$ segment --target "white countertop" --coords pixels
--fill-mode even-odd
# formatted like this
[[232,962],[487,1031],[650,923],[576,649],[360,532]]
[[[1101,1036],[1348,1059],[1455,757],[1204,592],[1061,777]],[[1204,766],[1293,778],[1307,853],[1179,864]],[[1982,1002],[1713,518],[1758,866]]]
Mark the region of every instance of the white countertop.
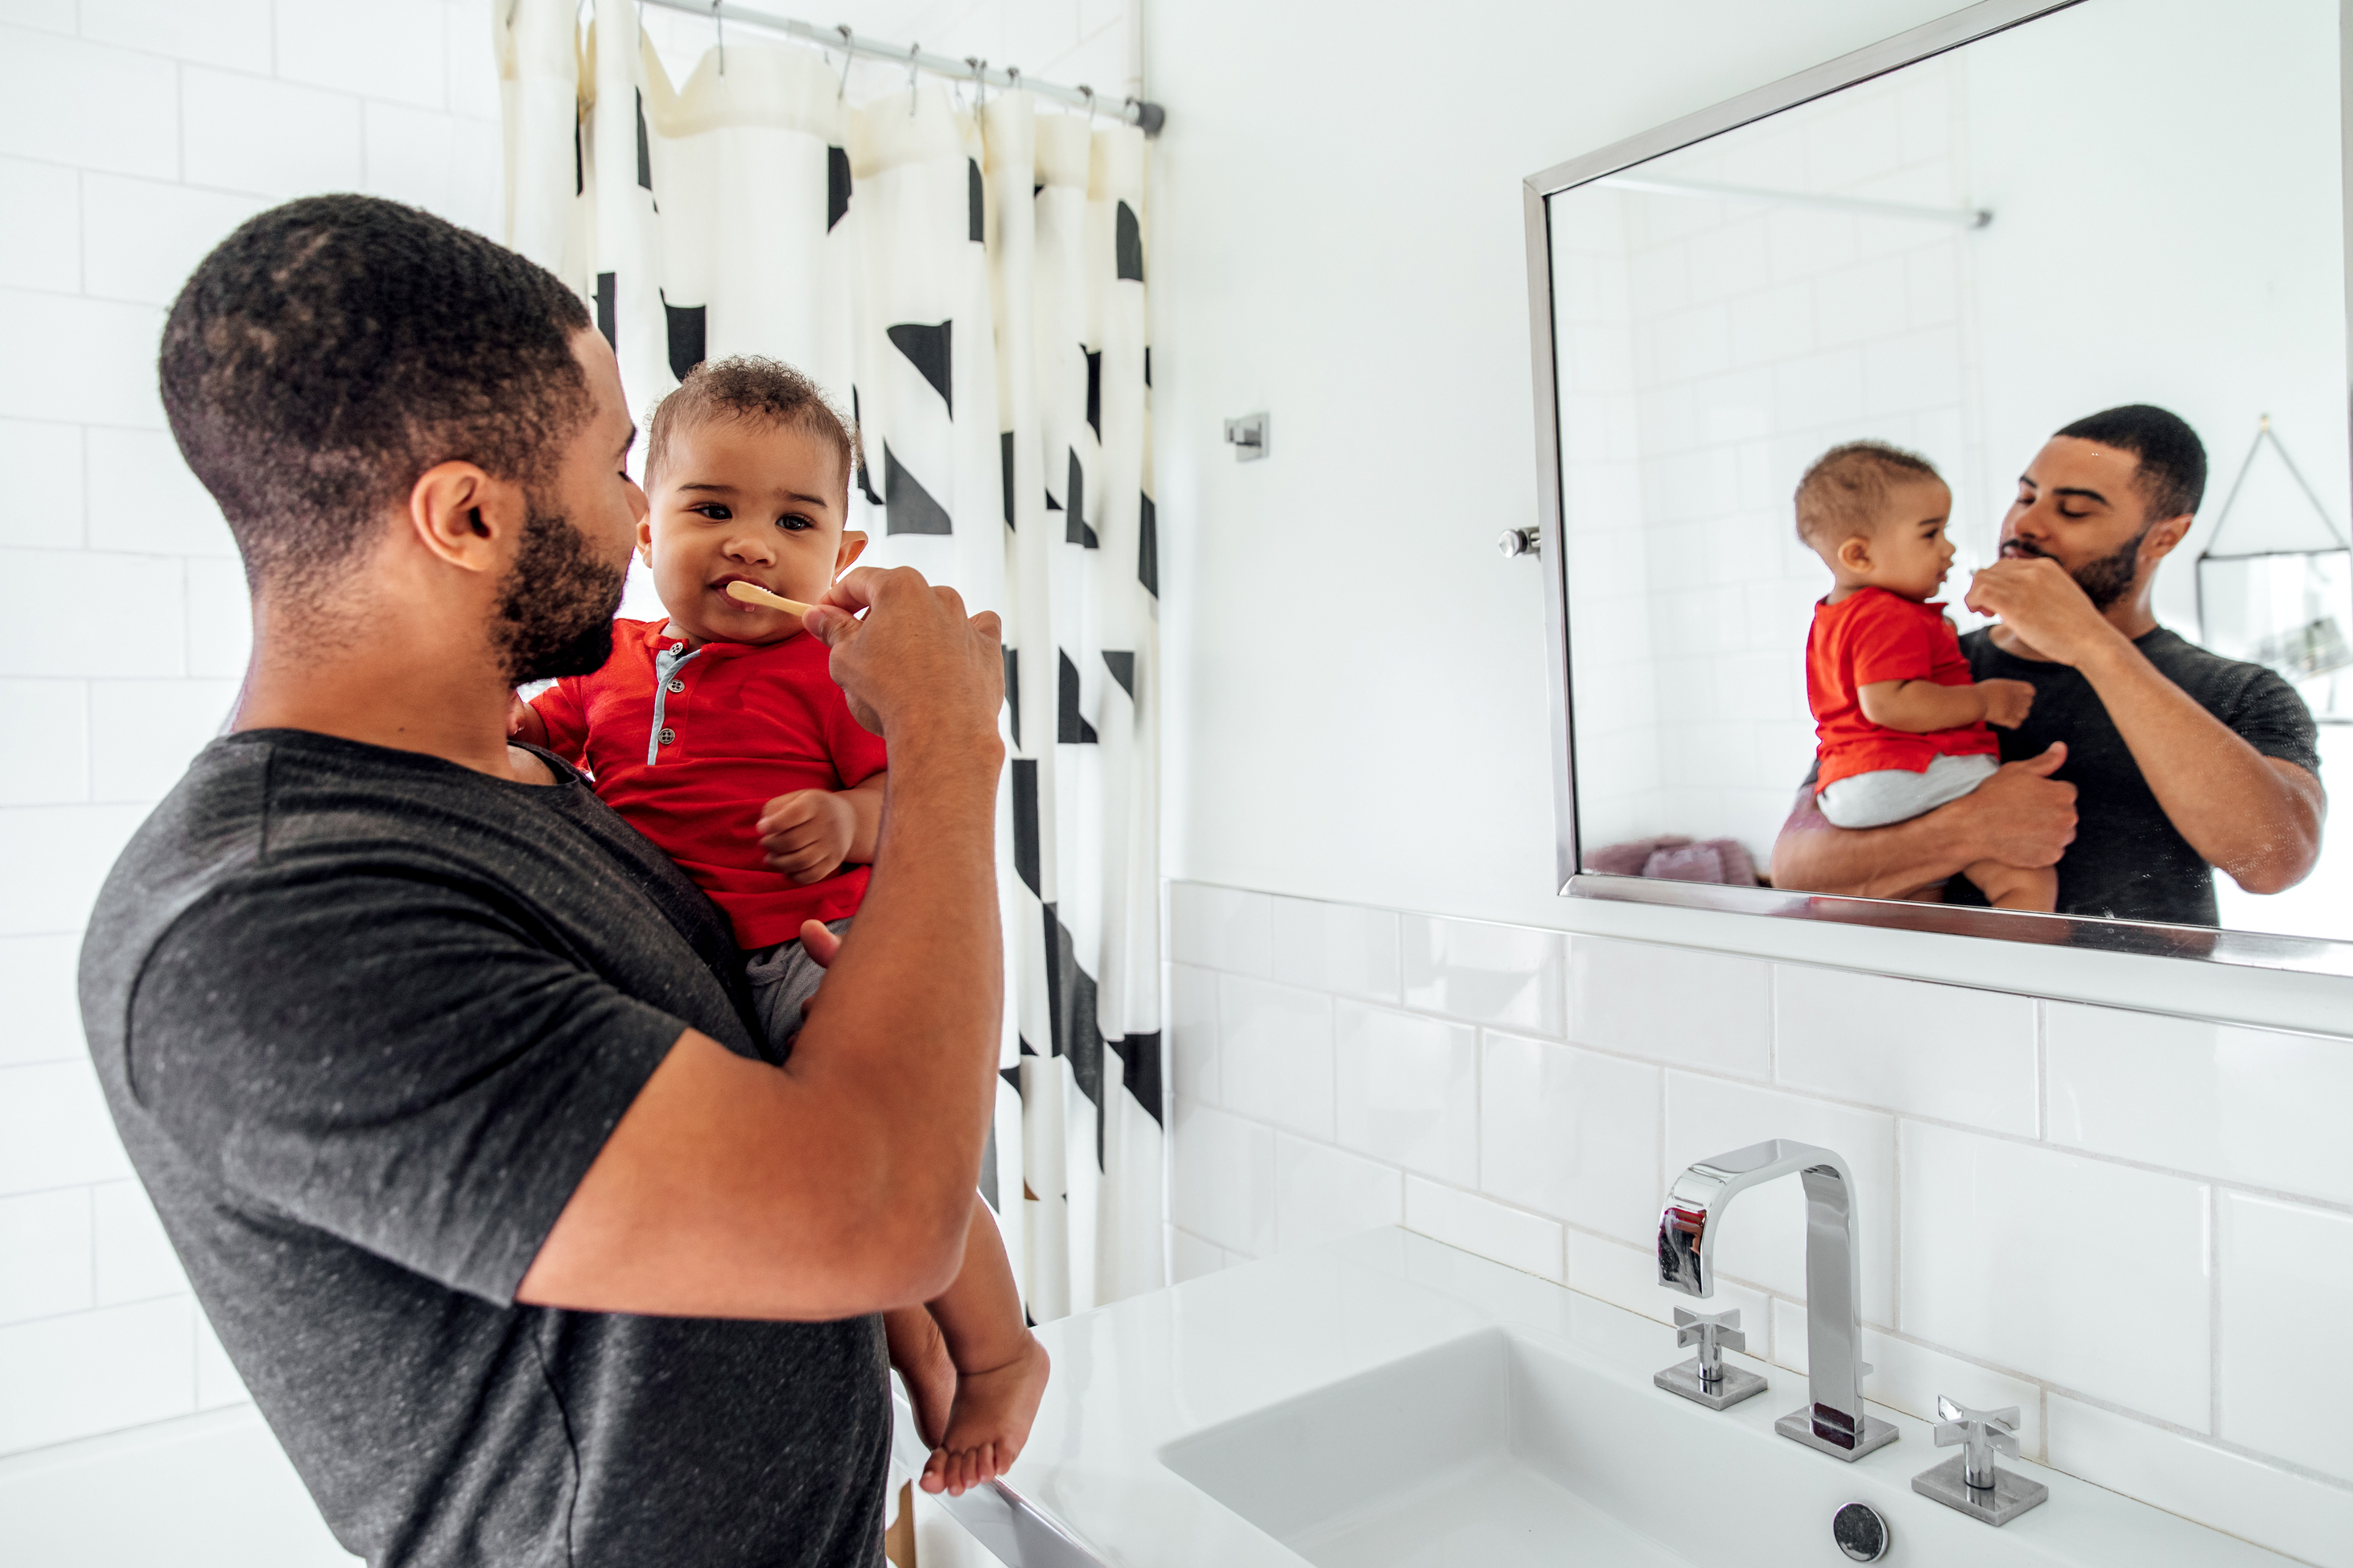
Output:
[[[1670,1327],[1400,1229],[1387,1228],[1234,1268],[1039,1328],[1053,1361],[1052,1377],[1030,1440],[1007,1483],[1107,1563],[1136,1568],[1216,1563],[1242,1568],[1299,1568],[1302,1558],[1167,1468],[1158,1456],[1169,1442],[1468,1335],[1501,1327],[1662,1401],[1675,1396],[1651,1388],[1651,1373],[1684,1357]],[[2280,1565],[2289,1561],[2040,1466],[2003,1463],[2051,1487],[2050,1502],[2003,1528],[2001,1543],[2052,1563],[2132,1561]],[[1874,1405],[1873,1413],[1897,1425],[1904,1439],[1848,1466],[1788,1447],[1823,1469],[1824,1487],[1866,1489],[1893,1521],[1904,1509],[1922,1548],[1945,1531],[1938,1511],[1966,1531],[1992,1531],[1907,1492],[1911,1476],[1957,1450],[1936,1451],[1926,1423]],[[1775,1389],[1718,1415],[1687,1405],[1696,1418],[1769,1428],[1804,1387],[1798,1375],[1732,1357],[1773,1377]]]

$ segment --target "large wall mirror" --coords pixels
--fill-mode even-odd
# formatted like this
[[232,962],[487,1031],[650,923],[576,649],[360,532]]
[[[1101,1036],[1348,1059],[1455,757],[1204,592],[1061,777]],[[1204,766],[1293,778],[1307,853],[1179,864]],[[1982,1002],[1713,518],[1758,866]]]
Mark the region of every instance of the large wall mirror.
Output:
[[[2353,829],[2327,830],[2323,787],[2353,788],[2353,477],[2348,425],[2345,150],[2339,0],[2218,7],[2207,0],[1994,0],[1777,86],[1530,178],[1527,189],[1558,731],[1564,891],[2353,971]],[[2050,776],[2076,786],[2074,837],[2054,868],[2003,868],[2054,837],[2050,791],[2023,788],[2015,768],[2062,741],[2073,754]]]

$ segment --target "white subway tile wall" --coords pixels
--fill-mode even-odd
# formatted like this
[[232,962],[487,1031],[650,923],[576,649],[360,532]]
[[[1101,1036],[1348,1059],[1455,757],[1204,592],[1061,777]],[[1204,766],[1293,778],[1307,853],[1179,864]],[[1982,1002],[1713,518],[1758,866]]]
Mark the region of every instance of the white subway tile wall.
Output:
[[1336,1134],[1342,1145],[1467,1188],[1477,1185],[1479,1097],[1476,1034],[1472,1026],[1345,1000],[1335,1002]]
[[[1926,1418],[1940,1393],[1981,1408],[2017,1405],[2028,1456],[2315,1563],[2353,1568],[2353,1439],[2334,1415],[2353,1401],[2353,1367],[2325,1352],[2326,1326],[2353,1315],[2353,1190],[2335,1157],[2353,1080],[2353,1038],[2283,1033],[1652,944],[1345,906],[1179,882],[1172,884],[1173,1247],[1179,1277],[1194,1277],[1359,1226],[1393,1222],[1662,1321],[1683,1300],[1656,1284],[1655,1223],[1668,1181],[1694,1159],[1770,1136],[1824,1143],[1845,1156],[1858,1181],[1869,1396]],[[1794,1182],[1748,1193],[1719,1239],[1718,1307],[1739,1308],[1752,1353],[1798,1374],[1806,1367],[1802,1217]]]

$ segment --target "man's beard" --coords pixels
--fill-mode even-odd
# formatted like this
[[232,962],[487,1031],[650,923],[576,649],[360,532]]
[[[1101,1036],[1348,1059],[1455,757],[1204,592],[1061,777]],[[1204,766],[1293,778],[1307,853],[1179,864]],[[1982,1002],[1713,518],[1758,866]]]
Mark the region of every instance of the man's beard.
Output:
[[[2141,533],[2107,556],[2084,563],[2069,574],[2096,608],[2105,613],[2131,589],[2137,578],[2138,551],[2149,530],[2146,526]],[[2024,538],[2013,538],[2001,546],[2003,555],[2056,559]]]
[[608,659],[613,647],[612,621],[622,596],[628,566],[606,564],[593,558],[581,533],[560,516],[540,512],[534,505],[528,510],[518,554],[502,588],[493,629],[493,641],[502,658],[510,685],[596,672]]

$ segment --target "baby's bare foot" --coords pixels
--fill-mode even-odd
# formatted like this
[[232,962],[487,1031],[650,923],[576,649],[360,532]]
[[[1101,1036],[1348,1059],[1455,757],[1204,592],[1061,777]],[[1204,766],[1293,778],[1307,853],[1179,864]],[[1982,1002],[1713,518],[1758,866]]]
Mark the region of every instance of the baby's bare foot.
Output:
[[891,1364],[899,1372],[913,1405],[917,1430],[925,1443],[937,1446],[948,1426],[957,1390],[957,1375],[939,1327],[925,1307],[918,1306],[884,1313],[884,1324]]
[[1027,1440],[1050,1373],[1050,1357],[1033,1335],[1024,1333],[1022,1350],[1013,1360],[996,1369],[959,1373],[945,1435],[931,1455],[920,1480],[924,1490],[958,1495],[1010,1469]]

